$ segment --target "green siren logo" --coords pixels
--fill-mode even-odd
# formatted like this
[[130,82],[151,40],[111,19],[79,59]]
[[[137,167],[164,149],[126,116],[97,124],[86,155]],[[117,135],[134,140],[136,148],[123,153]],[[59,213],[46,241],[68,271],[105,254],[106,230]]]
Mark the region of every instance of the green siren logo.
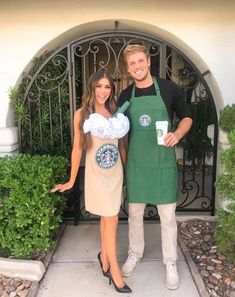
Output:
[[104,144],[97,150],[96,155],[96,161],[97,163],[101,168],[108,169],[114,166],[116,163],[118,159],[118,148],[116,145],[112,144]]
[[158,137],[162,137],[164,133],[165,132],[161,129],[157,129],[156,132]]
[[139,119],[139,124],[144,127],[146,127],[150,125],[151,121],[151,117],[148,115],[141,115]]

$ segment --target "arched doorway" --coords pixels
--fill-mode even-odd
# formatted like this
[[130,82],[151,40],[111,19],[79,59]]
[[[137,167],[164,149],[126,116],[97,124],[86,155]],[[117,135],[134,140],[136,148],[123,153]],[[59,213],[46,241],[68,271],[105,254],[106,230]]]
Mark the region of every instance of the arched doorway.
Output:
[[[214,214],[215,194],[214,184],[216,168],[217,134],[217,116],[214,101],[211,93],[202,74],[200,74],[197,68],[184,54],[168,43],[148,35],[132,32],[115,30],[82,37],[72,42],[52,53],[47,53],[41,57],[41,61],[36,60],[35,67],[32,71],[31,77],[25,77],[22,85],[23,103],[27,116],[27,120],[19,122],[21,152],[58,154],[69,156],[71,151],[73,114],[80,105],[82,94],[89,76],[100,68],[106,68],[113,76],[117,89],[117,95],[132,82],[126,71],[122,56],[122,51],[128,43],[144,43],[149,50],[151,58],[151,71],[153,75],[172,80],[181,86],[184,91],[185,99],[190,106],[195,121],[189,134],[181,142],[180,146],[176,148],[179,172],[179,184],[180,194],[177,211],[206,212]],[[74,189],[68,196],[68,209],[75,211],[76,218],[81,220],[94,219],[84,210],[84,201],[81,178],[79,177],[80,184],[76,183]],[[145,219],[152,219],[157,217],[157,209],[153,206],[148,206],[146,210]],[[207,127],[212,124],[214,128],[214,143],[207,137]],[[127,202],[125,198],[120,216],[125,219],[127,215]],[[82,177],[84,168],[81,168],[79,175]]]

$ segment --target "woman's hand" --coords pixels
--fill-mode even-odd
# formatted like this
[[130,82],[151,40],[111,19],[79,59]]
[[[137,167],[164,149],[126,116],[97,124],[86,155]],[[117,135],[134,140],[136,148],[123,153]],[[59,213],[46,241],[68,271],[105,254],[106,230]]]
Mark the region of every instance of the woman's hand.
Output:
[[57,184],[53,189],[52,188],[50,192],[53,193],[59,191],[59,192],[63,192],[72,188],[73,187],[73,183],[69,181],[69,182],[62,184]]

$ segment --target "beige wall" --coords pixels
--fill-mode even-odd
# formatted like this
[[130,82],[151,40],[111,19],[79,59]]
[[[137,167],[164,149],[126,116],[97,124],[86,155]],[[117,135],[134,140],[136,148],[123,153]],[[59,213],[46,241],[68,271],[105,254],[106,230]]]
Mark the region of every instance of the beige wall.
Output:
[[65,43],[84,34],[105,30],[114,29],[114,20],[119,20],[119,28],[124,29],[145,32],[168,41],[177,47],[192,59],[201,72],[210,69],[210,74],[205,76],[214,96],[218,110],[226,104],[235,102],[235,98],[233,88],[235,73],[234,51],[235,47],[235,1],[218,1],[214,0],[208,1],[185,1],[131,0],[105,1],[90,0],[85,1],[77,0],[43,0],[39,1],[29,0],[0,0],[0,93],[1,106],[0,113],[0,127],[8,127],[14,125],[13,116],[10,107],[7,93],[10,86],[14,85],[27,65],[33,57],[43,49]]

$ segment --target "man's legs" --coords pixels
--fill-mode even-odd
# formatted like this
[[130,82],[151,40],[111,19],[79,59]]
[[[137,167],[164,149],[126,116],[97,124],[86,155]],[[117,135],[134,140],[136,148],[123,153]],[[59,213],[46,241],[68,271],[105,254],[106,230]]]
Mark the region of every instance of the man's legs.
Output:
[[126,261],[122,267],[122,275],[127,277],[132,275],[136,266],[140,263],[141,259],[143,256],[145,242],[144,241],[144,227],[143,218],[145,206],[146,206],[145,203],[129,203],[129,216],[128,220],[129,224],[129,246],[128,257]]
[[172,204],[157,205],[158,211],[160,217],[161,225],[162,249],[163,257],[163,261],[166,266],[166,286],[170,289],[175,289],[179,286],[179,282],[177,269],[176,265],[177,255],[177,226],[175,212],[176,207],[176,203],[170,203]]

